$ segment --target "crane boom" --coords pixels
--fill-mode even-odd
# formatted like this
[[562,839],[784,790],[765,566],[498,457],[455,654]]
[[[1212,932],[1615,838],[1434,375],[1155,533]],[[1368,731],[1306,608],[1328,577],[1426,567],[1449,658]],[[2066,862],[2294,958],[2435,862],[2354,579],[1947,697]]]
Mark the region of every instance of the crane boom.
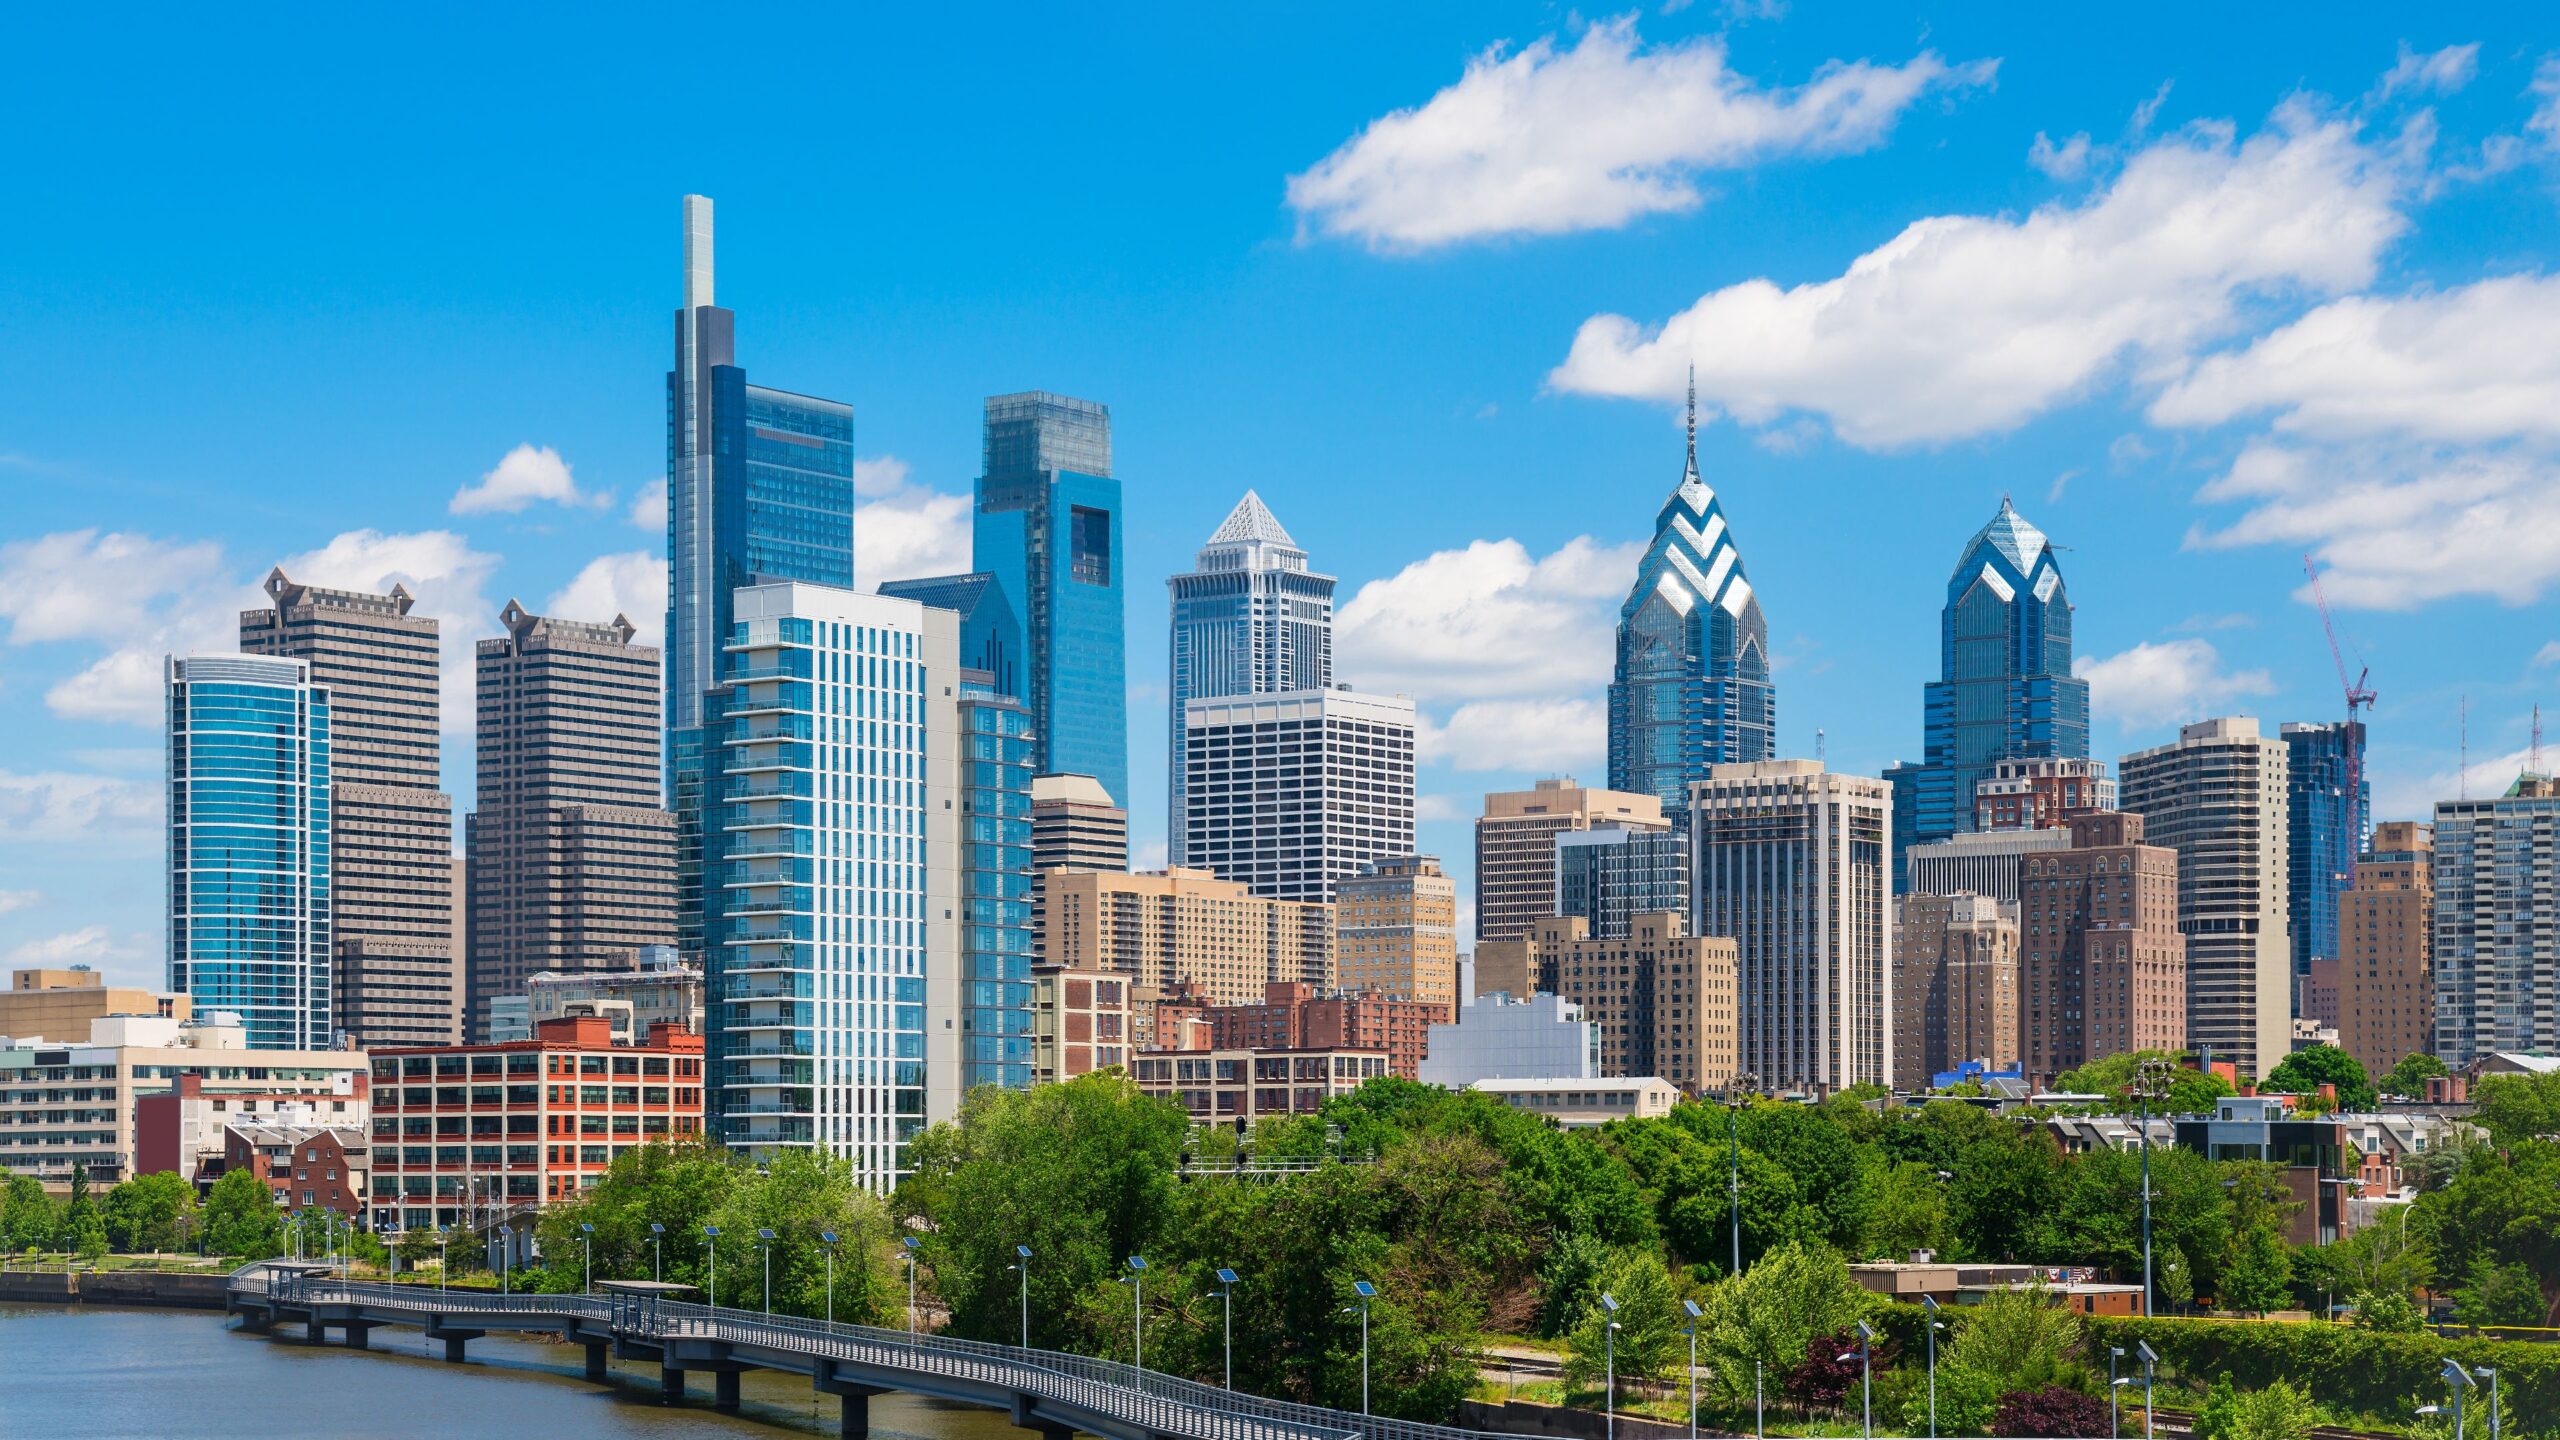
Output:
[[2345,787],[2353,842],[2361,854],[2364,837],[2361,786],[2361,735],[2358,728],[2359,712],[2372,706],[2379,696],[2367,683],[2370,667],[2361,667],[2351,681],[2314,557],[2306,554],[2303,561],[2343,692],[2347,717]]

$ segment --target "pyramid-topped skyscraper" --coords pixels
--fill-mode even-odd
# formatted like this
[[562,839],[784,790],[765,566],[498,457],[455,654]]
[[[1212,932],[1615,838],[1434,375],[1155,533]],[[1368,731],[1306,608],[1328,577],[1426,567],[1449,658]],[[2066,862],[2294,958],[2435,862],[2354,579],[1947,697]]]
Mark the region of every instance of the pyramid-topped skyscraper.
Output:
[[1718,498],[1698,474],[1694,387],[1690,395],[1686,462],[1682,477],[1656,517],[1656,531],[1617,623],[1614,678],[1609,689],[1609,789],[1657,795],[1669,813],[1686,815],[1686,786],[1717,764],[1765,760],[1775,754],[1775,697],[1768,659],[1767,624]]

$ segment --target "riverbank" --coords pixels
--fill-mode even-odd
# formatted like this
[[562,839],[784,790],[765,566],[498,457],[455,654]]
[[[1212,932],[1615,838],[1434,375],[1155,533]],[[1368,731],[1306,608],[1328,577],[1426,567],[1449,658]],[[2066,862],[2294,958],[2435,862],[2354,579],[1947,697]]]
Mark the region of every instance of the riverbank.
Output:
[[125,1269],[88,1271],[0,1270],[0,1303],[51,1305],[106,1305],[218,1311],[224,1309],[226,1275],[209,1272],[176,1272]]

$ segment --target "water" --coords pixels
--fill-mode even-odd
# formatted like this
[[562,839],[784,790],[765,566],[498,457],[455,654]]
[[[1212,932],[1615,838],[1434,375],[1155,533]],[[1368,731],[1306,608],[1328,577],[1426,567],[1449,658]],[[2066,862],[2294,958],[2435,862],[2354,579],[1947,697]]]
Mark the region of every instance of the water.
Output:
[[[449,1365],[416,1330],[386,1326],[373,1331],[369,1352],[302,1344],[297,1327],[279,1326],[274,1338],[231,1328],[218,1312],[0,1305],[0,1437],[254,1437],[258,1440],[337,1440],[341,1437],[749,1437],[837,1432],[838,1401],[812,1392],[806,1378],[754,1371],[742,1376],[742,1409],[734,1417],[710,1409],[711,1375],[689,1376],[687,1404],[675,1409],[657,1403],[658,1366],[616,1360],[608,1384],[585,1381],[582,1349],[496,1333],[469,1343],[467,1364]],[[1027,1440],[1000,1412],[886,1393],[871,1400],[871,1431],[882,1440]]]

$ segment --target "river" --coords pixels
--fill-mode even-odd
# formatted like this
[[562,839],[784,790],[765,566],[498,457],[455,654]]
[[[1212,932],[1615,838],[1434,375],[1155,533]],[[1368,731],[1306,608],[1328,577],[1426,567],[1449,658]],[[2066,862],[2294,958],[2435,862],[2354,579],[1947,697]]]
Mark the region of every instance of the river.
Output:
[[[297,1327],[281,1327],[274,1338],[232,1328],[217,1312],[0,1304],[0,1437],[255,1437],[259,1440],[339,1440],[343,1437],[640,1437],[835,1434],[836,1398],[814,1395],[806,1379],[757,1371],[742,1376],[742,1410],[732,1417],[710,1409],[710,1376],[692,1376],[684,1407],[660,1405],[656,1365],[614,1361],[612,1384],[584,1381],[581,1349],[495,1334],[469,1343],[467,1364],[447,1365],[417,1330],[386,1326],[373,1331],[369,1353],[300,1343]],[[883,1440],[1027,1440],[1000,1412],[886,1393],[871,1401],[871,1433]]]

